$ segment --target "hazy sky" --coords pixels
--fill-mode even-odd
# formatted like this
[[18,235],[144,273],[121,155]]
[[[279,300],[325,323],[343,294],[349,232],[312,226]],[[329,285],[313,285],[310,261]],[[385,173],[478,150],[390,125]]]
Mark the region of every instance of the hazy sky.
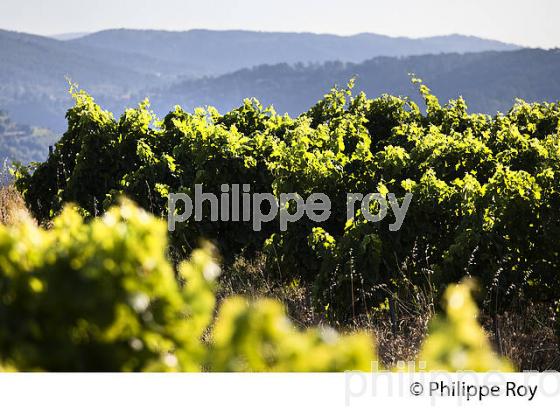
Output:
[[421,37],[454,33],[467,34],[535,47],[560,47],[560,0],[274,0],[43,0],[0,0],[0,28],[42,34],[55,34],[69,32],[88,32],[111,28],[146,28],[176,30],[186,30],[194,28],[263,30],[270,31],[305,31],[325,33],[350,34],[361,32],[371,32],[398,36]]

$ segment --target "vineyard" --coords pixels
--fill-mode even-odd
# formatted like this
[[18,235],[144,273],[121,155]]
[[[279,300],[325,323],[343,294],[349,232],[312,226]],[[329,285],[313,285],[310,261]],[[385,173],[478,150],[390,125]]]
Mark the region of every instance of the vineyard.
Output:
[[[67,112],[68,129],[45,162],[15,169],[15,185],[41,229],[29,221],[0,228],[0,318],[5,325],[0,332],[0,366],[22,370],[123,370],[310,371],[367,370],[377,357],[375,336],[363,331],[340,337],[326,325],[346,330],[358,317],[385,314],[395,333],[399,333],[399,318],[406,310],[402,301],[425,306],[435,313],[416,359],[429,369],[470,370],[512,369],[511,364],[494,353],[487,334],[476,321],[477,305],[494,321],[511,311],[544,310],[553,335],[560,337],[560,327],[556,322],[560,292],[560,103],[516,103],[506,114],[486,115],[469,113],[463,98],[442,104],[419,79],[413,79],[426,103],[422,109],[409,99],[386,95],[373,99],[352,92],[352,81],[345,89],[335,88],[306,112],[295,118],[280,114],[252,99],[224,115],[211,107],[188,113],[177,107],[160,121],[150,110],[147,100],[116,119],[83,91],[72,89],[76,105]],[[185,221],[172,232],[165,231],[169,193],[192,194],[197,183],[219,196],[221,184],[249,184],[255,192],[311,194],[324,193],[332,200],[331,216],[320,224],[304,218],[280,230],[277,221],[268,221],[256,232],[250,222]],[[285,309],[277,300],[219,295],[218,314],[215,318],[216,290],[240,260],[261,261],[270,287],[304,287],[318,327],[300,329],[287,320]],[[346,194],[352,192],[394,193],[399,203],[412,194],[406,218],[398,231],[389,230],[392,219],[370,224],[359,208],[351,221],[346,219]],[[200,245],[204,239],[216,246]]]
[[[214,321],[215,281],[220,272],[209,245],[192,253],[190,261],[179,264],[176,275],[167,258],[165,224],[130,203],[126,202],[86,225],[76,209],[67,208],[55,218],[49,230],[44,230],[27,221],[8,229],[0,226],[0,287],[3,296],[0,311],[3,326],[0,331],[0,370],[95,371],[314,371],[369,370],[376,359],[374,339],[365,332],[342,336],[327,328],[299,331],[288,320],[281,305],[273,300],[250,301],[235,296],[224,300]],[[423,369],[510,370],[510,365],[492,352],[484,333],[476,321],[476,307],[470,297],[469,284],[452,286],[446,293],[447,315],[433,322],[434,331],[426,341],[419,360]]]

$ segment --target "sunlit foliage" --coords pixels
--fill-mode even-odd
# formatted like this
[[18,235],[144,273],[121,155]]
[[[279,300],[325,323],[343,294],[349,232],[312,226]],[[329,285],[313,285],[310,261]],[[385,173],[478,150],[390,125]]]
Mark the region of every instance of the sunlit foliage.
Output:
[[[269,254],[270,272],[285,278],[296,278],[315,288],[314,301],[322,311],[328,305],[330,318],[343,321],[353,312],[367,311],[386,304],[388,296],[411,299],[428,284],[438,299],[448,285],[469,274],[480,282],[483,300],[501,308],[524,302],[553,302],[560,299],[560,154],[560,104],[516,102],[508,113],[493,116],[469,113],[462,97],[442,105],[419,80],[415,80],[426,103],[425,111],[408,99],[385,95],[371,100],[363,94],[353,95],[351,87],[333,90],[307,112],[294,119],[263,107],[255,99],[247,100],[238,108],[222,115],[211,107],[187,113],[178,106],[160,122],[150,111],[147,102],[126,111],[118,120],[102,109],[84,92],[75,92],[76,105],[68,111],[68,129],[47,161],[34,169],[19,168],[16,182],[34,216],[45,222],[59,213],[66,202],[77,203],[87,216],[101,215],[124,194],[155,215],[167,215],[167,197],[170,192],[184,192],[192,195],[195,184],[203,184],[205,192],[220,193],[220,184],[251,184],[251,192],[295,192],[304,197],[320,191],[330,196],[332,213],[328,220],[317,224],[304,217],[280,233],[277,221],[265,223],[262,230],[254,233],[250,222],[185,222],[170,237],[176,252],[187,257],[199,237],[216,241],[225,260],[258,252]],[[402,228],[397,232],[389,232],[390,216],[379,223],[366,222],[359,210],[350,224],[346,219],[346,194],[350,192],[366,193],[392,191],[400,202],[407,192],[414,195]]]
[[[376,357],[374,336],[366,333],[340,335],[330,328],[297,329],[288,319],[279,303],[272,300],[251,301],[236,297],[224,300],[214,321],[215,298],[213,288],[220,271],[210,246],[194,251],[189,260],[179,266],[177,279],[165,253],[167,240],[164,223],[128,202],[87,223],[74,209],[67,207],[53,221],[53,226],[46,231],[27,220],[10,227],[0,226],[0,370],[99,371],[316,371],[370,370]],[[435,322],[432,335],[427,339],[421,358],[429,368],[463,369],[494,370],[494,366],[506,367],[493,354],[484,334],[475,318],[476,310],[465,285],[451,287],[447,297],[447,319]]]

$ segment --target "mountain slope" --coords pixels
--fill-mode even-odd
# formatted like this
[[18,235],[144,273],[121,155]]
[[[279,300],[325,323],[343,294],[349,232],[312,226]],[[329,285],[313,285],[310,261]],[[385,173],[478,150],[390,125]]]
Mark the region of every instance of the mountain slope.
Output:
[[198,66],[200,75],[214,75],[262,64],[339,61],[352,62],[359,62],[378,56],[403,56],[450,52],[478,52],[490,50],[503,51],[518,48],[513,45],[472,37],[456,35],[417,39],[394,37],[365,33],[352,36],[340,36],[327,34],[260,32],[234,30],[227,31],[193,30],[181,32],[119,29],[103,31],[72,40],[71,43],[97,47],[120,52],[133,52],[182,64],[192,71]]
[[379,57],[359,64],[329,63],[318,65],[265,65],[240,71],[215,78],[186,81],[152,92],[150,97],[157,112],[166,112],[178,103],[188,109],[203,105],[214,105],[221,111],[226,111],[240,104],[243,98],[255,96],[265,105],[273,104],[278,111],[296,115],[306,110],[335,84],[344,86],[351,77],[357,76],[357,89],[364,91],[371,97],[386,93],[415,97],[416,102],[420,102],[416,88],[412,85],[408,73],[414,73],[421,78],[443,102],[462,95],[473,111],[492,113],[509,109],[517,97],[532,101],[554,101],[560,99],[560,50],[523,49],[518,51],[431,55],[402,58]]
[[0,111],[0,167],[7,161],[19,161],[25,163],[32,161],[44,161],[47,156],[49,145],[53,145],[56,141],[55,135],[51,132],[45,129],[31,127],[27,125],[23,125],[14,123],[5,112]]
[[60,127],[64,111],[71,102],[67,92],[68,88],[66,77],[93,91],[102,99],[118,100],[139,89],[164,83],[166,76],[173,76],[180,67],[144,55],[107,50],[64,42],[49,38],[21,33],[0,30],[0,107],[10,112],[11,116],[18,122],[38,124],[56,129]]
[[[30,81],[39,82],[61,73],[66,73],[91,86],[100,86],[117,84],[121,87],[133,86],[141,79],[149,79],[156,78],[158,72],[165,68],[164,62],[144,55],[127,52],[115,51],[75,44],[45,37],[0,30],[0,50],[2,54],[2,65],[0,65],[0,73],[3,77],[12,76],[9,81]],[[167,68],[167,72],[174,72],[178,67]]]
[[[347,37],[301,33],[265,33],[242,31],[220,31],[194,30],[186,32],[174,32],[123,30],[110,30],[67,41],[27,34],[0,30],[0,108],[8,111],[15,122],[26,124],[34,124],[60,132],[65,128],[64,112],[72,103],[67,91],[66,76],[93,94],[100,103],[109,110],[120,111],[126,106],[137,103],[135,95],[145,94],[147,89],[162,89],[175,82],[228,72],[264,63],[314,61],[320,63],[328,60],[361,61],[377,55],[405,55],[430,52],[453,51],[478,51],[487,49],[508,50],[516,46],[471,37],[451,36],[421,39],[394,38],[370,34],[364,34]],[[337,80],[334,72],[327,74],[321,92]],[[221,95],[222,91],[214,90],[212,94],[202,96],[201,103],[212,97]],[[285,104],[288,110],[302,106]],[[302,83],[302,90],[308,90],[310,86]],[[188,92],[196,92],[196,87],[203,85],[204,81]],[[277,93],[281,99],[288,98],[281,93]],[[307,101],[307,93],[302,101]]]

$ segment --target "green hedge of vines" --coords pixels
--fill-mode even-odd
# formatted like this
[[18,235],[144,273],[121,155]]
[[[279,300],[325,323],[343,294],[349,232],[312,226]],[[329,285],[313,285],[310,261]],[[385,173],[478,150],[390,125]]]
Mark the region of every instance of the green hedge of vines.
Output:
[[[442,105],[419,80],[415,80],[426,102],[425,111],[407,99],[386,95],[370,100],[364,94],[352,95],[352,82],[347,89],[334,89],[312,108],[296,118],[277,114],[272,108],[264,108],[255,100],[247,100],[238,108],[222,115],[211,107],[188,113],[177,107],[159,122],[150,111],[147,101],[117,118],[102,109],[84,92],[74,91],[76,105],[68,111],[68,129],[47,161],[32,169],[18,168],[17,184],[34,216],[43,222],[58,214],[66,202],[78,203],[85,215],[101,215],[123,194],[158,216],[166,216],[169,192],[193,193],[194,184],[203,184],[205,191],[219,193],[220,184],[251,184],[251,192],[296,192],[305,198],[316,191],[330,195],[333,212],[327,221],[316,224],[305,218],[280,232],[277,221],[266,223],[261,232],[253,232],[250,223],[213,222],[209,221],[183,223],[170,237],[176,252],[187,256],[199,237],[217,241],[226,263],[238,255],[264,251],[269,256],[270,271],[284,278],[300,278],[313,286],[315,302],[339,319],[355,310],[368,310],[385,303],[390,294],[414,299],[417,290],[430,284],[440,295],[446,286],[466,276],[476,277],[494,307],[525,301],[555,301],[560,299],[560,104],[516,102],[508,113],[491,116],[469,113],[465,101],[460,98]],[[346,222],[346,192],[368,192],[395,193],[400,202],[408,191],[414,195],[401,230],[390,233],[387,224],[394,222],[388,217],[380,223],[367,223],[358,211],[352,223]]]

